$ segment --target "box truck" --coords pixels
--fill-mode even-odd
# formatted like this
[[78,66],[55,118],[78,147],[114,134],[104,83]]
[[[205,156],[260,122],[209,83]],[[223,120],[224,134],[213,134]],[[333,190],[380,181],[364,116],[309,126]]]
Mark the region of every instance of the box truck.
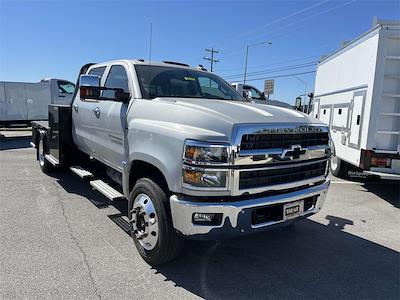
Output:
[[47,120],[48,114],[48,104],[70,104],[75,87],[75,85],[67,80],[55,79],[44,79],[36,83],[14,82],[0,82],[0,126],[23,125],[27,125],[34,120]]
[[373,28],[345,45],[337,51],[326,57],[318,64],[316,73],[315,90],[311,115],[329,125],[333,144],[333,155],[331,163],[331,172],[337,176],[346,176],[351,165],[361,169],[363,174],[377,175],[386,179],[400,179],[400,174],[400,39],[400,21],[379,21],[375,19]]

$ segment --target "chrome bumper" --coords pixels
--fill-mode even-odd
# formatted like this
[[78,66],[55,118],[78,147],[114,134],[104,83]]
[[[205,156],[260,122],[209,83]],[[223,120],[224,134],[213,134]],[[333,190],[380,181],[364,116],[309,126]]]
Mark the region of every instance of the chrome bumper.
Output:
[[[295,220],[270,222],[254,225],[251,222],[252,209],[277,204],[282,204],[299,200],[314,196],[318,196],[316,203],[312,208],[305,212],[299,218],[311,215],[319,211],[322,207],[325,201],[330,181],[326,180],[324,183],[301,190],[289,193],[272,196],[233,202],[198,202],[188,201],[184,197],[180,198],[174,194],[170,198],[170,204],[173,223],[174,228],[184,236],[203,239],[217,239],[227,237],[247,234],[260,231],[267,229],[273,225],[289,222]],[[219,226],[207,225],[199,225],[193,224],[192,219],[194,213],[223,213],[222,222]]]

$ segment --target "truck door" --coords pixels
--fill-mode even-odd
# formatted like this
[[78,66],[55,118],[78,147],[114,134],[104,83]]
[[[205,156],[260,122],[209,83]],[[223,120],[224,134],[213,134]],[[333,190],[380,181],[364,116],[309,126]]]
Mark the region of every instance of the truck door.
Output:
[[350,129],[349,146],[351,146],[357,148],[359,147],[360,134],[361,130],[362,122],[362,116],[363,106],[365,91],[360,91],[362,92],[355,92],[353,97],[352,104],[352,108],[350,125]]
[[[72,115],[74,127],[73,128],[73,133],[75,141],[79,149],[92,156],[98,159],[98,154],[95,149],[97,149],[95,140],[98,139],[94,136],[97,134],[95,124],[97,121],[94,110],[98,102],[97,100],[87,99],[81,99],[79,94],[79,92],[73,102],[72,109]],[[102,67],[92,68],[87,74],[93,75],[102,76],[107,66],[100,66]]]
[[25,86],[27,102],[27,111],[29,120],[48,120],[48,106],[51,102],[51,98],[50,87],[48,83],[44,82],[42,83],[26,83]]
[[[126,103],[101,100],[94,104],[94,109],[97,111],[95,127],[98,134],[95,135],[96,143],[96,150],[103,161],[108,165],[118,170],[122,170],[122,163],[124,150],[123,139],[123,132],[124,120],[126,115],[127,105]],[[132,95],[132,92],[129,87],[128,72],[122,64],[111,65],[104,84],[105,87],[114,88],[121,88]],[[104,90],[102,96],[104,97],[111,98],[115,98],[115,92]]]
[[7,118],[8,121],[12,121],[27,120],[27,105],[25,89],[24,83],[14,83],[7,82],[5,85],[6,104]]
[[64,104],[69,105],[72,101],[72,97],[75,89],[75,85],[72,83],[68,81],[62,80],[52,80],[52,85],[54,85],[52,98],[53,96],[53,103],[60,104]]
[[252,99],[255,103],[263,104],[267,104],[266,98],[264,97],[262,93],[253,87],[251,86],[244,85],[243,88],[245,90],[246,90],[250,91]]
[[320,115],[319,119],[324,123],[330,126],[331,124],[331,110],[332,110],[331,106],[320,106]]

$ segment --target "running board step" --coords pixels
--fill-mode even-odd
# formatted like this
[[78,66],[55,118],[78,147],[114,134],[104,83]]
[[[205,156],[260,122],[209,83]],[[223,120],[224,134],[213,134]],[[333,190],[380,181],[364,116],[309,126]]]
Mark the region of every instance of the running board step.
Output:
[[71,171],[80,177],[84,179],[87,178],[91,178],[95,176],[89,171],[84,169],[80,166],[71,166],[70,169]]
[[112,201],[113,201],[125,198],[124,197],[124,195],[119,192],[106,183],[102,180],[98,179],[100,180],[94,180],[90,181],[90,185],[95,189],[97,190],[105,196]]
[[49,154],[46,154],[45,157],[45,159],[53,165],[53,166],[57,167],[59,164],[59,163],[58,159],[53,156]]

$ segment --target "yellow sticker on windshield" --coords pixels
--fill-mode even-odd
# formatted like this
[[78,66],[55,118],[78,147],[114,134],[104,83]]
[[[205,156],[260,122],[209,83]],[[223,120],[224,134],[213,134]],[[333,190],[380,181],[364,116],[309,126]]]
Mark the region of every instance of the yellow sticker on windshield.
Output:
[[184,77],[185,80],[190,81],[196,81],[196,79],[192,77]]

